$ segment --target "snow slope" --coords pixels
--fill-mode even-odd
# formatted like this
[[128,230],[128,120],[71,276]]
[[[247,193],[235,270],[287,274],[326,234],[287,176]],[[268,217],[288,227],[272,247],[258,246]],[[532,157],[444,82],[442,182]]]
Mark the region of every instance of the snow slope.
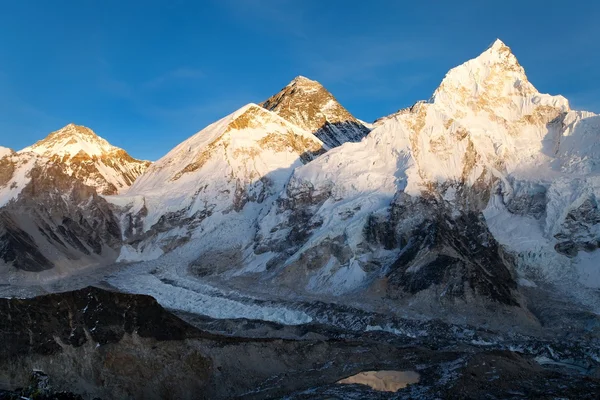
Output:
[[[361,287],[386,274],[395,257],[375,246],[371,236],[410,238],[429,212],[415,203],[420,198],[433,199],[444,214],[452,218],[472,212],[484,214],[495,239],[517,255],[521,272],[532,266],[542,271],[539,275],[558,279],[557,270],[568,270],[577,277],[579,250],[593,251],[599,240],[597,205],[598,191],[597,176],[599,124],[595,114],[570,111],[566,98],[539,93],[529,81],[516,58],[505,44],[498,40],[479,56],[449,71],[430,101],[417,103],[412,107],[378,121],[373,131],[360,143],[346,143],[295,171],[282,197],[260,223],[260,243],[269,243],[261,251],[282,247],[293,248],[293,253],[272,254],[272,259],[263,259],[265,265],[278,259],[283,269],[280,278],[283,282],[302,282],[310,290],[342,293]],[[291,240],[299,214],[303,216],[302,225],[307,226],[300,241]],[[392,228],[388,225],[398,210],[406,210]],[[596,285],[598,278],[580,281],[586,285]],[[588,261],[583,268],[589,278],[590,270]],[[579,222],[568,225],[569,217]],[[378,233],[385,228],[394,232]],[[374,260],[381,267],[373,268]],[[331,251],[331,247],[345,250]]]
[[[128,192],[127,196],[140,196],[144,199],[146,211],[143,221],[144,240],[158,240],[164,249],[166,241],[188,240],[191,231],[198,229],[205,235],[211,232],[211,240],[217,245],[244,233],[244,227],[249,227],[260,214],[260,210],[273,196],[280,192],[294,169],[325,151],[323,143],[311,134],[268,111],[254,104],[249,104],[204,129],[179,145],[149,168],[135,183]],[[122,254],[122,259],[135,259],[130,246]],[[223,237],[215,234],[214,230],[220,230]],[[157,254],[150,250],[152,258]]]

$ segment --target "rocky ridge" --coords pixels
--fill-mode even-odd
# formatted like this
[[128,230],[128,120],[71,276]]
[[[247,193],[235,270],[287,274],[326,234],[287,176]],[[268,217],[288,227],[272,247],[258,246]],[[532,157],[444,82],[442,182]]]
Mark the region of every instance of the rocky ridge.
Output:
[[290,122],[314,134],[329,148],[333,148],[347,142],[358,142],[368,134],[370,129],[352,115],[335,99],[333,95],[318,82],[309,79],[302,76],[298,76],[279,92],[260,104],[265,108],[274,112]]

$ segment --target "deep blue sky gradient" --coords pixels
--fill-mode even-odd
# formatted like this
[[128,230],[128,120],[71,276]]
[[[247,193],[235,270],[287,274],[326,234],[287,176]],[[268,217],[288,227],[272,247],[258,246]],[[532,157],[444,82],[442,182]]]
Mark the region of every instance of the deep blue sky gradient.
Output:
[[430,1],[272,0],[140,1],[90,0],[16,1],[0,0],[0,145],[19,150],[70,122],[87,126],[136,157],[154,160],[205,126],[249,102],[261,102],[300,74],[320,81],[356,116],[368,122],[422,99],[428,99],[449,69],[481,53],[497,36],[511,47],[534,85],[542,92],[566,95],[574,108],[600,112],[600,2],[587,1]]

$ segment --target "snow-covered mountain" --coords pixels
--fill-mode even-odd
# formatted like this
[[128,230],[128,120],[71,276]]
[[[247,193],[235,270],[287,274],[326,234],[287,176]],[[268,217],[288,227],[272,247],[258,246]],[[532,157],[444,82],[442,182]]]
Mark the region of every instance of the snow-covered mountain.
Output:
[[[295,171],[281,199],[261,221],[256,243],[257,252],[285,249],[272,256],[281,270],[277,279],[303,286],[312,291],[341,293],[367,286],[393,298],[430,300],[457,297],[466,300],[480,295],[504,304],[520,304],[515,275],[549,276],[565,274],[587,286],[600,287],[600,273],[590,260],[596,258],[599,237],[598,214],[598,115],[571,111],[566,98],[539,93],[529,81],[516,58],[505,44],[498,39],[483,54],[449,71],[430,101],[418,103],[378,122],[374,130],[360,143],[342,145]],[[296,224],[301,215],[302,225]]]
[[51,133],[44,139],[20,151],[20,153],[33,152],[43,156],[60,165],[66,174],[73,176],[85,184],[96,188],[99,194],[109,195],[116,194],[125,190],[140,176],[151,163],[134,159],[122,149],[113,146],[104,139],[98,136],[88,127],[70,124],[61,129]]
[[[118,223],[108,203],[96,193],[95,188],[86,185],[74,177],[65,173],[62,166],[57,163],[49,162],[49,159],[32,152],[10,154],[0,159],[0,281],[4,282],[22,278],[39,280],[45,277],[42,271],[53,270],[49,276],[66,275],[86,266],[107,264],[114,261],[118,253],[121,238]],[[37,272],[37,276],[23,276],[22,271]]]
[[[251,229],[267,201],[282,190],[294,168],[310,161],[326,150],[323,143],[310,133],[288,122],[274,113],[266,110],[255,104],[248,104],[230,115],[212,124],[179,145],[151,166],[133,185],[126,196],[111,198],[114,203],[130,211],[124,230],[131,244],[125,247],[122,258],[153,257],[188,241],[194,231],[208,242],[220,246],[229,245],[237,248],[239,240],[245,240],[245,229]],[[227,231],[221,236],[215,235],[214,230]]]
[[335,98],[332,94],[323,87],[320,83],[301,76],[298,76],[279,92],[260,104],[265,108],[276,113],[290,122],[314,134],[330,148],[336,147],[347,142],[358,142],[369,133],[370,129],[363,123],[350,114]]
[[[523,289],[544,281],[580,288],[570,294],[588,302],[586,288],[600,288],[597,260],[600,240],[600,172],[600,117],[592,113],[572,111],[565,97],[538,93],[509,48],[498,39],[481,55],[449,71],[429,101],[417,101],[413,106],[381,119],[368,128],[339,105],[321,85],[300,76],[261,106],[250,104],[198,132],[147,169],[124,194],[66,201],[69,207],[88,199],[91,209],[107,210],[94,231],[103,233],[102,244],[120,254],[119,261],[163,259],[186,273],[225,279],[231,284],[263,283],[268,290],[351,299],[343,294],[360,292],[362,301],[434,313],[446,312],[444,306],[469,305],[524,310],[520,315],[528,320]],[[53,155],[46,150],[55,142],[68,149],[71,142],[58,135],[45,145],[15,154],[0,159],[11,164],[0,177],[4,202],[17,198],[38,158],[61,157],[71,160],[73,151]],[[101,159],[106,149],[95,155],[77,138],[75,151]]]
[[42,280],[46,273],[41,271],[53,270],[48,276],[65,275],[86,266],[107,264],[115,260],[121,247],[121,233],[111,205],[99,194],[113,194],[126,189],[148,166],[149,162],[132,159],[124,150],[113,146],[87,128],[70,124],[31,146],[16,153],[9,149],[0,148],[0,263],[1,279],[18,279],[22,271],[37,272]]

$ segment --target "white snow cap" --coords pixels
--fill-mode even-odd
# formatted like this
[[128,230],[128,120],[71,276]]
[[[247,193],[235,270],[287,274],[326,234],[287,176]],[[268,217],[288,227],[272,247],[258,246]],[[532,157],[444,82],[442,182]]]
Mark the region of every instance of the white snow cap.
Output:
[[537,90],[529,81],[524,70],[509,47],[504,44],[501,40],[497,39],[492,45],[477,57],[466,62],[450,70],[436,90],[432,98],[432,102],[443,106],[448,110],[455,110],[461,107],[467,107],[477,112],[488,110],[504,117],[508,109],[514,110],[521,109],[524,102],[528,102],[560,108],[564,111],[570,111],[569,103],[563,96],[551,96],[540,94]]
[[319,84],[319,82],[310,79],[304,76],[300,75],[299,75],[292,80],[289,85],[293,84],[294,83],[303,84],[301,83],[308,84]]
[[118,149],[94,133],[90,128],[70,123],[64,127],[51,133],[44,139],[31,146],[25,148],[19,152],[34,152],[41,155],[48,156],[58,155],[63,156],[67,155],[74,156],[81,152],[83,152],[90,156],[97,156],[109,153]]
[[317,91],[323,87],[318,81],[312,80],[306,77],[299,75],[292,80],[286,87],[292,87],[308,93]]

